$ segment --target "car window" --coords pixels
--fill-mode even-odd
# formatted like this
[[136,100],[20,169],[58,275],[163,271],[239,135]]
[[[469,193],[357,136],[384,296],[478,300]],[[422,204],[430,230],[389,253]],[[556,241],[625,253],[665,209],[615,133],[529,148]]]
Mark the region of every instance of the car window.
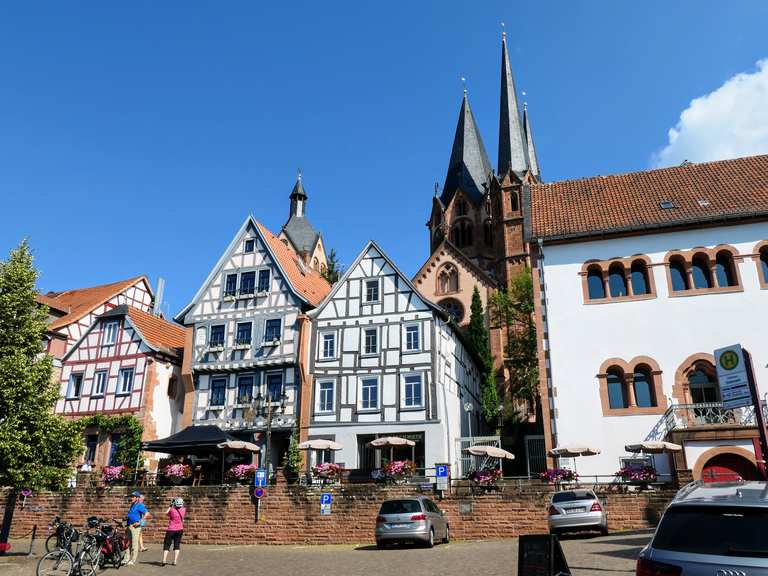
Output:
[[730,506],[672,506],[665,512],[651,547],[658,549],[701,554],[768,558],[768,509]]
[[423,500],[423,503],[426,508],[429,512],[435,513],[439,513],[439,511],[436,505],[430,500]]
[[554,503],[558,503],[578,500],[591,499],[595,499],[595,495],[588,491],[564,491],[553,494],[552,501]]
[[417,513],[422,511],[419,502],[416,500],[392,500],[383,502],[379,514],[396,514]]

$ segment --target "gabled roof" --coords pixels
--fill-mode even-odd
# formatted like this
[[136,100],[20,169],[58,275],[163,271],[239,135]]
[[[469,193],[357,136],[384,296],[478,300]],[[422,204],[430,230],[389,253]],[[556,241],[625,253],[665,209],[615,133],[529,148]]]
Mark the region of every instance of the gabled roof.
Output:
[[768,218],[768,154],[736,159],[697,164],[689,163],[676,167],[608,176],[600,176],[576,180],[530,185],[531,217],[530,238],[550,241],[629,234],[650,230],[667,229],[683,226],[720,224],[752,218]]
[[492,172],[492,167],[489,160],[465,92],[460,110],[448,169],[441,197],[444,206],[448,206],[457,189],[462,189],[474,203],[479,205],[485,193],[483,184],[487,184],[489,176]]
[[285,243],[279,239],[250,214],[245,220],[222,255],[196,293],[192,300],[173,318],[178,322],[183,322],[185,316],[217,274],[226,261],[229,254],[234,248],[250,224],[254,228],[266,247],[275,264],[282,273],[292,291],[303,301],[311,306],[316,306],[330,290],[330,284],[316,271],[304,265],[297,253]]
[[48,330],[56,330],[64,327],[82,318],[104,303],[143,279],[151,293],[151,286],[146,276],[142,275],[108,284],[85,288],[75,289],[59,292],[49,292],[37,301],[66,312],[64,316],[56,319],[48,326]]
[[508,53],[506,39],[506,33],[502,33],[502,42],[501,84],[498,159],[497,169],[499,174],[503,176],[511,170],[518,173],[524,173],[529,167],[528,158],[523,130],[521,126],[519,109],[517,99],[515,84]]
[[56,316],[61,316],[69,313],[69,307],[59,303],[52,298],[39,293],[36,296],[36,300],[39,304],[43,304],[49,308],[52,314]]
[[412,281],[414,281],[423,274],[425,273],[428,267],[442,250],[447,251],[466,268],[481,279],[488,287],[496,288],[499,284],[492,277],[470,259],[448,239],[444,239],[436,248],[413,277]]

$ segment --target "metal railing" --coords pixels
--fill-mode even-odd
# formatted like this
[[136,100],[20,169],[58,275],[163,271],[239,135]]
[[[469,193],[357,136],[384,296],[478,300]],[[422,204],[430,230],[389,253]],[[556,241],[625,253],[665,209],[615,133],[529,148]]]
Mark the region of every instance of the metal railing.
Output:
[[[716,402],[709,403],[683,404],[676,404],[669,407],[662,418],[663,428],[668,435],[671,431],[700,426],[716,425],[745,426],[756,426],[755,406],[729,409],[723,407],[722,403]],[[768,416],[764,401],[762,405],[764,415]]]

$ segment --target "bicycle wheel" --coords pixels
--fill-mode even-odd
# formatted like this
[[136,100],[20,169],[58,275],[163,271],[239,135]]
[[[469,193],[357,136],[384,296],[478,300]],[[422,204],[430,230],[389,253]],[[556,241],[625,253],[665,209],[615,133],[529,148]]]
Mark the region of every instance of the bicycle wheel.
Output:
[[45,542],[45,546],[46,552],[50,552],[55,550],[60,547],[59,542],[58,534],[54,533],[49,536],[48,537]]
[[59,549],[50,552],[43,556],[38,563],[36,572],[37,576],[68,576],[72,573],[73,563],[73,559],[67,551]]
[[79,555],[76,561],[76,573],[80,576],[95,576],[98,568],[98,563],[94,561],[94,558],[86,551],[82,551]]

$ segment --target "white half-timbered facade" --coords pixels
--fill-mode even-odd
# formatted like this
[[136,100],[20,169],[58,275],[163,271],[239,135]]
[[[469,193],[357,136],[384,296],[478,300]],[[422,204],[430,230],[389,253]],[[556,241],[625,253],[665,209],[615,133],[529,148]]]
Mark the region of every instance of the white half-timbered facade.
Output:
[[470,425],[462,408],[467,402],[479,407],[480,370],[475,356],[470,353],[459,330],[443,309],[423,297],[376,244],[370,241],[321,305],[309,314],[313,320],[310,350],[310,364],[313,377],[309,438],[334,439],[344,447],[332,457],[347,468],[369,470],[380,466],[390,455],[389,451],[376,453],[365,445],[376,437],[394,435],[414,440],[417,447],[398,451],[394,458],[415,458],[418,468],[432,468],[437,463],[456,463],[455,440],[468,433]]
[[277,466],[288,443],[290,432],[297,422],[300,399],[301,373],[298,366],[298,349],[300,341],[300,316],[323,298],[331,287],[320,275],[306,266],[296,253],[253,218],[249,216],[188,306],[175,318],[193,329],[191,368],[195,387],[193,424],[212,424],[251,441],[264,444],[265,419],[254,412],[256,397],[271,398],[276,417],[272,419],[272,444],[270,454],[273,466]]

